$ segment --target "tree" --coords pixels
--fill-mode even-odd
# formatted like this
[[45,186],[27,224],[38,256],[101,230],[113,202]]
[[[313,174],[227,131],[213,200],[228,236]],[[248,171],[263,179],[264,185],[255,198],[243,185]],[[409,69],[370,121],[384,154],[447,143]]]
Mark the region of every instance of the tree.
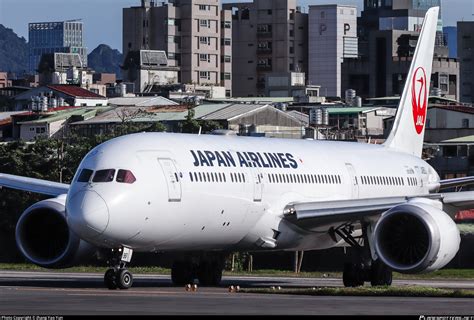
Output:
[[190,107],[188,109],[188,113],[183,122],[179,124],[179,131],[183,133],[199,133],[200,129],[202,133],[208,133],[218,129],[222,129],[222,127],[219,123],[215,121],[203,120],[197,120],[193,117],[195,117],[195,112],[194,108]]

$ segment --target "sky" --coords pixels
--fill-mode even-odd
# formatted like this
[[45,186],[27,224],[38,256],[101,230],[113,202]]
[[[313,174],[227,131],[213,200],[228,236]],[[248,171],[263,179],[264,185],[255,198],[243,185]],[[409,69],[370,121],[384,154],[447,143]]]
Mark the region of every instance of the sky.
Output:
[[[86,46],[90,52],[100,44],[107,44],[113,48],[122,51],[122,8],[140,5],[140,0],[0,0],[0,24],[12,29],[19,35],[28,40],[28,22],[60,21],[74,19],[80,19],[84,22]],[[455,26],[457,21],[474,21],[474,0],[443,0],[442,15],[444,26]],[[328,4],[332,3],[357,5],[361,10],[363,0],[300,0],[299,3],[307,13],[307,6],[311,4]],[[235,2],[223,0],[223,2]],[[250,1],[241,1],[237,2],[252,2]]]

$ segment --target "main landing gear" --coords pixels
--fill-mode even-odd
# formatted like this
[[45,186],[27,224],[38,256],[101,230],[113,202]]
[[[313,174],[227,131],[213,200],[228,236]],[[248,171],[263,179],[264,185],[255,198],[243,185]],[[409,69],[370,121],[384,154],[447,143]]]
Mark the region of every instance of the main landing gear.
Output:
[[179,260],[175,261],[172,267],[171,274],[172,281],[174,285],[182,286],[184,285],[193,283],[196,278],[198,279],[201,286],[217,286],[221,283],[223,268],[223,262],[219,259],[200,259],[197,263],[191,259],[186,260]]
[[106,272],[104,276],[104,282],[107,288],[111,290],[120,289],[128,289],[132,287],[133,283],[133,275],[125,268],[126,264],[131,261],[133,250],[126,248],[122,248],[118,249],[112,249],[111,257],[108,263],[111,267]]
[[[373,259],[372,256],[369,245],[370,245],[368,234],[368,224],[362,224],[362,236],[358,237],[353,237],[354,226],[351,224],[346,224],[332,230],[332,234],[335,240],[335,235],[339,236],[354,249],[356,256],[353,262],[347,263],[344,265],[343,276],[343,282],[345,287],[354,287],[363,286],[365,282],[370,282],[372,286],[390,286],[392,283],[392,270],[385,265],[380,259]],[[363,242],[364,245],[359,244]]]

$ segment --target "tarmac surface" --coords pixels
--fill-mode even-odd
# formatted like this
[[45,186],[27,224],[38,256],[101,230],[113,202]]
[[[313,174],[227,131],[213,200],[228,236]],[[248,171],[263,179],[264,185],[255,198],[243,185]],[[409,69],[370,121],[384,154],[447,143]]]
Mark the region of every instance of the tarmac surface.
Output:
[[[212,315],[331,315],[335,314],[350,315],[401,315],[474,316],[473,299],[441,298],[387,297],[306,296],[302,295],[228,293],[229,285],[238,285],[242,288],[267,288],[271,286],[281,286],[282,288],[324,286],[334,287],[343,286],[340,279],[323,278],[319,279],[266,277],[224,277],[222,286],[217,288],[198,287],[197,292],[187,292],[184,288],[172,286],[170,276],[154,275],[136,275],[132,289],[111,291],[103,287],[103,274],[28,272],[0,271],[0,317],[4,315],[151,315],[156,314],[179,315],[183,314]],[[396,286],[417,285],[440,288],[465,289],[474,289],[474,280],[451,281],[447,280],[394,281]]]

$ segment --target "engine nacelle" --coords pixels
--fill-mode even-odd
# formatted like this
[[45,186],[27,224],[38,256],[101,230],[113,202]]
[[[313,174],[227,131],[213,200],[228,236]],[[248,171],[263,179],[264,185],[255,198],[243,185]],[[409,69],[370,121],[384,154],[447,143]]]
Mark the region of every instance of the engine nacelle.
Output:
[[82,258],[91,257],[96,249],[88,243],[80,239],[67,225],[65,214],[65,195],[60,197],[41,201],[31,206],[23,213],[18,222],[16,228],[16,242],[18,247],[24,256],[30,261],[35,264],[45,268],[64,268],[72,266]]
[[375,250],[380,259],[393,270],[403,273],[417,273],[434,271],[443,267],[451,261],[459,250],[460,242],[460,233],[454,221],[443,211],[431,205],[420,202],[410,202],[393,208],[382,215],[375,228],[374,234]]

